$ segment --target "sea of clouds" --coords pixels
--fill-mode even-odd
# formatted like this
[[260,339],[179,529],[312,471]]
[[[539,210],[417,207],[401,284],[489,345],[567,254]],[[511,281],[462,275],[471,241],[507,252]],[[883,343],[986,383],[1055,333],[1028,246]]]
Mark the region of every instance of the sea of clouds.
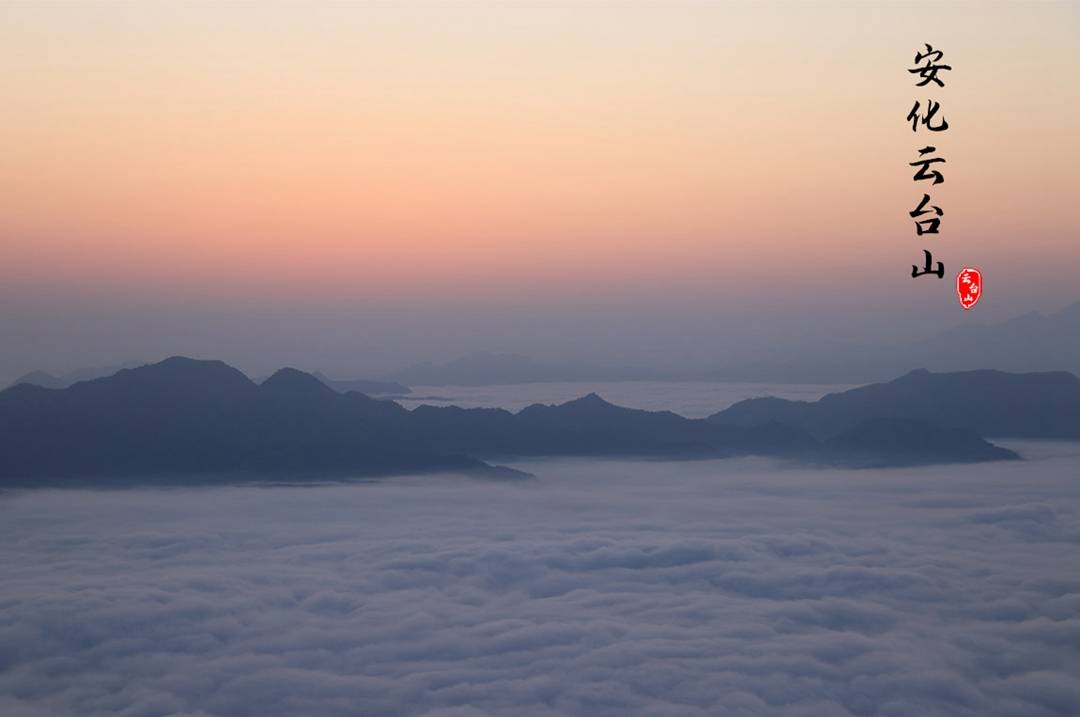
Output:
[[1018,444],[1030,462],[882,471],[807,470],[758,459],[680,463],[559,461],[526,464],[537,478],[510,484],[434,476],[340,486],[8,493],[0,496],[0,715],[450,716],[947,715],[1080,715],[1080,445]]

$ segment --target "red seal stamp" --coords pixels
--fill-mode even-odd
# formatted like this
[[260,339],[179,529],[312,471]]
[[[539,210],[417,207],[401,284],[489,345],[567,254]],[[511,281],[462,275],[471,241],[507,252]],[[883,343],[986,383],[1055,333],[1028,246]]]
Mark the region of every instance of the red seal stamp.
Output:
[[977,269],[965,267],[958,274],[956,280],[956,289],[959,299],[960,304],[964,310],[968,310],[974,307],[980,299],[983,293],[983,278],[981,272]]

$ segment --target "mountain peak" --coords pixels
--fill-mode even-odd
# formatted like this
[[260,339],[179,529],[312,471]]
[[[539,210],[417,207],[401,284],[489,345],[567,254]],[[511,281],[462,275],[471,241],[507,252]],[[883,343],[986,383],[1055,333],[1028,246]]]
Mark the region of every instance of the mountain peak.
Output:
[[281,368],[260,384],[260,388],[280,393],[301,394],[314,394],[335,393],[330,387],[311,374],[294,368]]
[[126,382],[157,384],[171,384],[189,386],[197,385],[203,387],[248,387],[253,384],[242,372],[220,360],[203,360],[180,356],[174,356],[155,363],[121,370],[112,376],[87,382],[91,383],[114,380]]
[[891,381],[890,383],[894,383],[915,380],[924,379],[932,375],[932,372],[925,368],[916,368]]
[[562,404],[562,407],[585,408],[602,408],[615,407],[610,403],[594,392],[590,393]]

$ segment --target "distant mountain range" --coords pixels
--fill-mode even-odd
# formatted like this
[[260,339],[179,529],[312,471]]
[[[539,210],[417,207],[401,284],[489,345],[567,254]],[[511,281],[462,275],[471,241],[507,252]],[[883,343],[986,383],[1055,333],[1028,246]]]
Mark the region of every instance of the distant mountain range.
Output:
[[347,393],[353,391],[372,396],[403,396],[412,393],[409,387],[399,382],[361,379],[341,380],[330,379],[320,372],[315,371],[311,374],[320,381],[340,393]]
[[[781,347],[732,357],[716,367],[666,371],[634,366],[608,366],[574,362],[542,362],[520,354],[480,351],[443,363],[424,362],[377,378],[347,380],[331,379],[316,371],[313,376],[340,393],[355,391],[375,396],[404,396],[411,393],[410,385],[449,385],[480,386],[521,383],[649,381],[722,381],[771,383],[856,384],[885,381],[918,366],[938,372],[962,371],[974,368],[1019,372],[1066,371],[1080,375],[1080,301],[1048,316],[1034,312],[1003,322],[989,325],[968,323],[914,343],[889,346],[830,344]],[[24,375],[11,384],[26,383],[48,388],[64,388],[76,382],[108,376],[123,368],[136,368],[142,363],[129,362],[119,366],[85,369],[57,376],[38,370]]]
[[[68,387],[77,382],[110,376],[125,368],[135,368],[145,365],[144,362],[126,362],[125,364],[109,367],[82,369],[58,376],[38,370],[27,373],[15,380],[11,385],[26,384],[55,389]],[[392,381],[353,379],[349,380],[331,379],[316,371],[311,374],[320,381],[341,394],[354,391],[373,396],[402,396],[410,394],[411,390],[408,386]]]
[[122,364],[105,367],[84,368],[57,376],[44,371],[36,370],[23,375],[15,380],[11,385],[23,383],[35,385],[47,388],[65,388],[80,381],[90,380],[115,374],[116,372],[126,368],[134,368],[144,364],[142,362],[132,361]]
[[387,379],[414,385],[488,385],[518,383],[628,381],[664,379],[663,375],[655,370],[643,368],[602,366],[577,363],[543,363],[518,354],[508,353],[476,352],[448,362],[439,364],[427,362],[390,374]]
[[1015,459],[1017,454],[989,443],[984,435],[1080,439],[1080,379],[1067,373],[1017,375],[991,371],[937,374],[917,370],[891,382],[830,395],[814,403],[753,398],[704,419],[618,407],[593,394],[559,405],[532,405],[520,411],[423,406],[410,411],[392,401],[374,399],[357,392],[339,393],[308,373],[284,368],[259,385],[223,362],[174,358],[57,390],[22,383],[0,392],[0,486],[161,481],[204,482],[258,478],[297,480],[444,471],[506,476],[519,474],[484,461],[547,456],[700,458],[756,454],[829,465],[882,466]]
[[914,343],[892,346],[835,345],[801,346],[796,350],[788,348],[732,360],[717,369],[700,373],[697,377],[711,380],[800,383],[859,383],[886,380],[919,365],[933,371],[957,371],[979,368],[1018,372],[1065,371],[1080,375],[1080,301],[1048,316],[1033,312],[1004,322],[989,325],[966,324]]
[[543,363],[521,355],[509,353],[476,352],[445,363],[422,363],[388,375],[385,379],[413,385],[485,385],[517,383],[693,380],[777,383],[821,383],[856,384],[887,380],[918,366],[942,372],[981,368],[1015,372],[1068,371],[1080,375],[1080,301],[1048,316],[1034,312],[1003,322],[989,325],[967,323],[914,343],[885,346],[834,344],[786,346],[734,356],[719,366],[693,370],[661,371],[647,368],[602,366],[577,363]]

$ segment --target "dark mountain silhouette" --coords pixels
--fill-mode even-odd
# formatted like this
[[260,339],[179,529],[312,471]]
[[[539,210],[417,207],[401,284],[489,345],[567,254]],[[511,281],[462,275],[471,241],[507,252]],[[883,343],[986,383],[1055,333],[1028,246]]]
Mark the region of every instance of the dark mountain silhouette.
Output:
[[388,396],[404,396],[412,392],[409,387],[399,382],[361,379],[343,380],[330,379],[320,372],[313,372],[312,375],[322,382],[340,393],[346,393],[354,391],[371,396],[381,395]]
[[222,362],[175,358],[56,390],[21,383],[0,393],[0,477],[10,484],[20,478],[145,480],[192,475],[364,475],[443,470],[484,472],[488,467],[477,459],[433,453],[414,443],[399,427],[407,411],[396,404],[372,399],[357,393],[339,394],[306,373],[284,368],[260,385]]
[[22,384],[0,392],[0,485],[85,482],[104,483],[164,480],[204,481],[258,477],[344,477],[453,470],[494,476],[513,473],[481,462],[480,458],[551,456],[623,456],[681,458],[759,454],[826,463],[892,465],[925,462],[996,460],[1016,456],[963,429],[942,429],[927,421],[856,421],[822,440],[813,436],[796,408],[777,420],[724,421],[719,418],[689,419],[670,412],[654,412],[618,407],[593,394],[559,405],[532,405],[514,414],[504,410],[422,406],[410,412],[396,403],[353,392],[341,394],[310,374],[286,367],[258,385],[227,364],[178,357],[57,390]]
[[858,466],[875,467],[949,463],[1018,458],[1015,452],[988,443],[973,431],[961,429],[942,429],[926,421],[900,418],[874,418],[861,421],[854,426],[824,441],[824,452],[832,460]]
[[484,457],[573,455],[580,456],[715,456],[761,452],[773,455],[792,455],[816,447],[816,442],[803,432],[772,427],[737,427],[715,426],[699,419],[689,419],[670,412],[655,412],[619,407],[605,401],[594,393],[560,405],[531,405],[515,414],[501,409],[464,409],[456,407],[419,406],[411,412],[412,425],[428,444],[444,449],[454,446],[465,452]]
[[627,367],[610,367],[573,363],[542,363],[521,355],[508,353],[476,352],[443,364],[421,363],[390,375],[387,379],[411,385],[485,385],[522,383],[653,380],[661,377],[658,373],[650,369]]
[[689,419],[670,412],[654,412],[614,406],[593,393],[558,406],[532,405],[515,414],[499,409],[469,409],[422,406],[412,412],[413,425],[420,430],[427,444],[444,449],[452,447],[485,458],[573,455],[582,456],[644,456],[678,458],[730,456],[756,454],[836,465],[904,465],[1010,459],[1018,458],[1014,452],[994,446],[971,431],[941,429],[929,422],[887,422],[871,419],[821,442],[807,431],[775,420],[741,425],[703,419]]
[[806,431],[822,439],[851,429],[861,422],[878,418],[919,420],[935,424],[945,429],[963,429],[988,437],[1080,439],[1080,378],[1065,372],[1014,374],[991,370],[944,373],[916,370],[890,382],[869,385],[840,393],[830,394],[815,402],[791,401],[774,398],[752,399],[740,402],[708,418],[709,422],[726,425],[756,426],[768,421],[777,421]]

